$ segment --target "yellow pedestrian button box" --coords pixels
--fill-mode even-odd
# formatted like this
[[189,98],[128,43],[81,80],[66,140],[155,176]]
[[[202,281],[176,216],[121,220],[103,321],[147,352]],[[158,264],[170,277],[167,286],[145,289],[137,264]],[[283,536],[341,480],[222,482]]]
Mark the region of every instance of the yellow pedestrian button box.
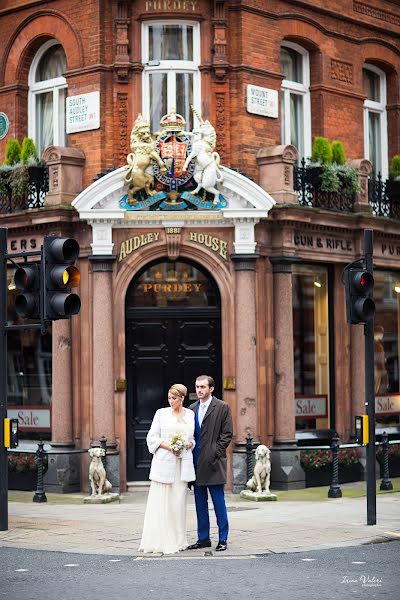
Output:
[[4,446],[7,448],[14,448],[18,446],[18,419],[14,419],[4,418]]
[[359,444],[366,445],[369,443],[369,430],[368,423],[369,423],[367,415],[355,416],[355,442]]

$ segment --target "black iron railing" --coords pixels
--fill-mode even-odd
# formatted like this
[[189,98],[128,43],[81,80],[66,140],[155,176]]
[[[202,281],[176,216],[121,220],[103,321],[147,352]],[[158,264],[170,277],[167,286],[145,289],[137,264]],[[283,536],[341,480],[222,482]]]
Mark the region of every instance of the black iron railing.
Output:
[[294,190],[297,192],[300,205],[335,211],[350,212],[354,211],[355,194],[350,195],[340,192],[326,192],[321,190],[319,178],[322,172],[322,168],[308,165],[303,157],[299,166],[294,165]]
[[400,182],[383,181],[381,173],[379,172],[376,177],[370,177],[368,183],[368,200],[372,207],[373,213],[376,216],[380,216],[395,219],[400,219],[400,196],[393,191],[393,183],[397,183],[400,189]]
[[15,192],[11,183],[11,177],[12,171],[4,171],[0,172],[0,213],[12,213],[25,210],[39,208],[44,206],[45,197],[49,190],[49,179],[47,166],[32,166],[27,167],[29,179],[26,186],[23,191],[19,191]]

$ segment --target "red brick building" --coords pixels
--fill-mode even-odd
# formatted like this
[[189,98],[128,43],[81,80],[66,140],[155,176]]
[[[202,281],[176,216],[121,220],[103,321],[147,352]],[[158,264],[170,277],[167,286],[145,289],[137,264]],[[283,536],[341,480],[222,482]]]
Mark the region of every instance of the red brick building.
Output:
[[[182,380],[193,391],[193,379],[199,371],[209,371],[217,381],[217,394],[232,406],[236,436],[230,457],[230,485],[239,488],[244,482],[244,443],[247,434],[268,444],[295,444],[301,440],[328,439],[336,429],[344,441],[351,439],[355,415],[363,411],[363,328],[346,325],[344,290],[340,280],[344,265],[361,256],[363,229],[374,229],[376,323],[384,337],[377,335],[379,361],[375,376],[378,424],[398,433],[400,409],[400,220],[399,204],[373,182],[378,176],[387,180],[391,158],[400,152],[400,22],[398,1],[307,1],[224,0],[40,1],[2,0],[0,12],[0,157],[10,137],[32,137],[49,168],[49,190],[19,205],[0,192],[0,226],[8,228],[10,250],[38,248],[45,234],[74,235],[81,244],[81,314],[71,321],[57,321],[48,336],[9,334],[9,405],[47,411],[43,427],[55,446],[85,448],[105,434],[109,448],[109,469],[115,486],[146,479],[148,466],[145,435],[154,410],[163,405],[169,383]],[[215,127],[224,180],[219,188],[228,205],[220,209],[124,210],[119,201],[127,191],[124,179],[131,130],[139,113],[150,122],[151,133],[160,130],[160,119],[173,108],[185,118],[188,132],[199,126],[190,105]],[[361,188],[350,201],[331,197],[316,201],[295,161],[309,156],[316,135],[343,142],[348,162],[358,169]],[[294,454],[276,451],[273,479],[276,486],[301,485],[305,477]],[[75,485],[77,465],[59,460],[65,479],[48,483],[68,490]],[[27,426],[28,438],[39,434]]]

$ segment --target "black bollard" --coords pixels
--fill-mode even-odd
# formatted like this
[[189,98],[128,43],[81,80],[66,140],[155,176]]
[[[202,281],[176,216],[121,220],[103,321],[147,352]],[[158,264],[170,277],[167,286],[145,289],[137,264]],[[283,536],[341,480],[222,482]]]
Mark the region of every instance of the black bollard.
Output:
[[44,482],[43,478],[44,474],[44,458],[45,454],[44,447],[42,440],[38,444],[38,448],[36,452],[37,472],[37,488],[33,498],[33,502],[42,503],[47,501],[47,499],[44,488]]
[[393,490],[393,486],[390,480],[389,469],[389,443],[388,436],[385,431],[382,435],[383,464],[383,478],[380,485],[380,490]]
[[247,482],[253,476],[254,464],[253,441],[253,440],[250,434],[248,434],[246,438],[246,464],[247,478]]
[[328,498],[342,498],[342,493],[341,489],[339,485],[339,465],[338,461],[339,443],[339,435],[335,432],[332,438],[331,448],[332,456],[332,465],[333,469],[332,480],[328,493]]

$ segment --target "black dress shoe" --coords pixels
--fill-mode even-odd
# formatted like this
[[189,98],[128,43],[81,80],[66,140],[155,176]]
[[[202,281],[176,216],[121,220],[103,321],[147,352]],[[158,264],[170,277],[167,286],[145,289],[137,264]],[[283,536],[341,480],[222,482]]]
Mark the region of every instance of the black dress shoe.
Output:
[[199,540],[195,543],[187,547],[187,550],[194,550],[202,548],[206,548],[211,547],[211,542],[208,538],[208,540]]
[[227,549],[227,542],[225,541],[219,541],[216,547],[216,551],[226,551]]

